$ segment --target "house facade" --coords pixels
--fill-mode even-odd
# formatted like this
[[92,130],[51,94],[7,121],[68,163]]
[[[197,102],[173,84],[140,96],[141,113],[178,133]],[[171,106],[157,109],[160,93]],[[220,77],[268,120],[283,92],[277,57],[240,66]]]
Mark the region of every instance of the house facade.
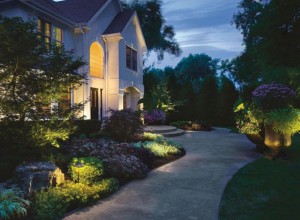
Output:
[[37,29],[45,43],[50,42],[54,42],[59,45],[63,45],[68,50],[73,50],[76,56],[82,57],[88,63],[78,71],[81,74],[87,74],[87,79],[86,83],[76,90],[70,92],[69,97],[71,103],[79,103],[85,100],[88,100],[82,113],[86,119],[100,119],[107,115],[108,108],[117,109],[129,108],[134,109],[139,109],[138,100],[143,97],[144,90],[143,83],[143,56],[147,49],[136,12],[128,9],[124,10],[121,5],[119,0],[66,0],[62,1],[42,0],[0,0],[0,15],[11,17],[19,16],[26,20],[33,20],[37,25]]

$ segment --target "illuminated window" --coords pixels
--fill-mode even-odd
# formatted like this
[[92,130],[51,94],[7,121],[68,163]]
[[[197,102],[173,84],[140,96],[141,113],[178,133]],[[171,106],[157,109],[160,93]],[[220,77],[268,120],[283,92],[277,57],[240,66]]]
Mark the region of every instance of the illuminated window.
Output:
[[90,48],[90,76],[101,78],[103,78],[103,68],[104,64],[103,59],[104,59],[103,52],[102,48],[99,43],[93,42]]
[[62,40],[63,42],[62,35],[62,29],[54,26],[50,23],[39,18],[38,19],[38,31],[41,37],[43,42],[48,46],[50,43],[51,42],[56,42],[54,43],[58,46],[62,46]]
[[137,51],[132,48],[128,46],[126,46],[126,67],[135,71],[137,71]]

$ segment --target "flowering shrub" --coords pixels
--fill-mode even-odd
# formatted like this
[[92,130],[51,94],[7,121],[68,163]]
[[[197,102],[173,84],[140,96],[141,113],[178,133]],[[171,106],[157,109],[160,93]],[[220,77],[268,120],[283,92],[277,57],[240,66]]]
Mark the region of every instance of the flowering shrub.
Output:
[[296,95],[295,91],[283,84],[276,83],[273,83],[269,84],[263,84],[255,89],[252,93],[253,97],[253,102],[259,107],[260,107],[265,110],[288,107],[288,106],[291,102],[292,98],[294,98]]
[[160,124],[164,123],[165,119],[165,112],[164,114],[163,110],[159,109],[153,109],[153,110],[149,112],[145,110],[144,112],[143,110],[144,123],[147,124]]

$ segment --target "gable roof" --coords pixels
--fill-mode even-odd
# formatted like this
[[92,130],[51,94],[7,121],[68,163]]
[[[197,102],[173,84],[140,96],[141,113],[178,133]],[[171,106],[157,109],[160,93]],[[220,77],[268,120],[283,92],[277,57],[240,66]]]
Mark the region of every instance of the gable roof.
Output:
[[73,21],[77,23],[82,22],[88,22],[107,1],[108,0],[85,0],[87,1],[81,0],[64,0],[66,1],[54,2],[54,4],[58,9],[64,13],[64,15]]
[[62,16],[75,23],[88,22],[104,5],[108,0],[67,0],[56,2],[52,0],[31,0],[26,2],[42,8],[45,8]]
[[126,9],[121,12],[117,14],[117,15],[113,20],[106,30],[104,31],[103,35],[115,34],[116,33],[121,33],[124,29],[129,21],[132,17],[135,12],[134,10],[130,9]]

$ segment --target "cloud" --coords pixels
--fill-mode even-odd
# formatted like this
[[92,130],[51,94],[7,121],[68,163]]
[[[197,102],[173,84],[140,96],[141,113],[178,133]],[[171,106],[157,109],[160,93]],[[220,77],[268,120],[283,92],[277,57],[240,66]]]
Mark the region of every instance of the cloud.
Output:
[[[191,53],[205,53],[214,58],[221,58],[223,59],[232,58],[238,55],[243,50],[242,41],[242,36],[231,23],[233,15],[237,10],[237,7],[239,0],[163,0],[162,11],[167,24],[173,25],[176,33],[175,37],[180,44],[183,51],[182,57],[176,58],[171,55],[165,55],[165,59],[159,64],[156,63],[155,67],[174,66],[184,57],[187,56]],[[146,64],[150,64],[156,61],[156,57],[155,54],[151,54]]]

